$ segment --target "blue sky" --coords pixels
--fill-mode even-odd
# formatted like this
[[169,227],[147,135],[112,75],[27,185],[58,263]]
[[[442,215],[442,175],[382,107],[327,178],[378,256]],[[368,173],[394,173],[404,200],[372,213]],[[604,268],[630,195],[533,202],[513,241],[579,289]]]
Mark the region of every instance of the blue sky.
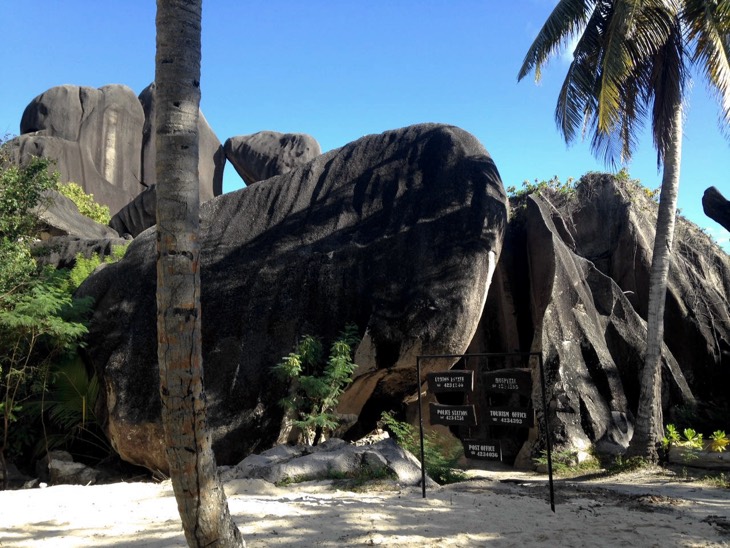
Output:
[[[514,0],[510,2],[475,0],[204,0],[203,27],[202,110],[220,140],[263,130],[308,133],[317,139],[325,152],[365,135],[420,122],[440,122],[458,125],[477,136],[495,160],[506,187],[526,180],[577,177],[586,172],[609,169],[591,155],[587,142],[567,147],[552,120],[555,102],[568,62],[560,57],[549,64],[538,86],[529,78],[517,84],[516,76],[526,51],[554,4],[554,0]],[[154,0],[26,0],[0,2],[0,32],[5,40],[0,52],[0,134],[17,133],[22,112],[30,100],[52,86],[68,83],[96,87],[112,83],[126,84],[138,93],[154,79]],[[726,245],[730,234],[703,214],[700,200],[706,187],[715,186],[730,199],[730,143],[718,130],[718,108],[702,80],[697,78],[689,95],[679,202],[680,211]],[[660,186],[652,140],[642,137],[628,171],[649,188]],[[243,186],[231,167],[226,168],[224,191]]]

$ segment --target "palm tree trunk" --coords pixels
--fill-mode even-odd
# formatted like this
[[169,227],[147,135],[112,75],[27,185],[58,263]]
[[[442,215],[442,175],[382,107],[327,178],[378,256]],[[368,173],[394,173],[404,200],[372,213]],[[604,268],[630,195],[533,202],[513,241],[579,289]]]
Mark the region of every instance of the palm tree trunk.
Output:
[[219,480],[207,424],[202,372],[199,256],[198,119],[200,96],[200,72],[202,0],[157,0],[156,106],[157,240],[157,309],[158,355],[163,420],[171,479],[187,542],[191,546],[245,546],[239,531],[231,518],[222,486]]
[[683,113],[680,103],[674,112],[672,139],[667,149],[664,159],[664,165],[650,277],[647,322],[647,344],[645,360],[640,379],[640,397],[634,432],[628,452],[629,456],[641,456],[655,463],[658,458],[658,448],[662,437],[663,425],[661,382],[662,349],[664,328],[664,313],[676,215],[681,157],[682,123]]

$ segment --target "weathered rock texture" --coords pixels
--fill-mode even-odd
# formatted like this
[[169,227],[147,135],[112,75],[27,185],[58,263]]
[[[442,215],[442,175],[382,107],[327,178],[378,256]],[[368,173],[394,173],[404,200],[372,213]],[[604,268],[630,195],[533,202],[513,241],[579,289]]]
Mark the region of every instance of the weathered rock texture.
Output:
[[730,231],[730,201],[726,200],[716,187],[710,187],[704,192],[702,200],[703,209],[706,215],[717,222],[727,230]]
[[[645,348],[648,284],[657,207],[634,183],[619,181],[610,175],[590,175],[583,178],[575,193],[566,195],[547,191],[523,198],[510,225],[482,320],[469,352],[532,351],[542,353],[547,377],[550,429],[557,444],[579,449],[594,445],[602,453],[618,453],[628,446],[639,396],[638,374]],[[725,405],[730,374],[730,264],[729,257],[694,226],[682,219],[678,224],[667,297],[663,384],[663,403],[669,422],[676,407],[696,400]],[[542,421],[539,377],[535,368],[532,400]],[[527,464],[538,433],[533,430],[519,460]]]
[[93,194],[96,201],[109,206],[112,214],[125,205],[141,191],[140,151],[142,146],[142,129],[144,122],[144,113],[133,91],[123,85],[109,85],[98,89],[68,85],[63,85],[48,90],[31,101],[23,113],[18,141],[21,162],[30,155],[44,156],[54,160],[62,180],[76,182],[88,193]]
[[152,185],[141,193],[111,218],[109,225],[121,235],[129,234],[134,238],[148,228],[155,225],[156,221],[156,185]]
[[[390,477],[405,485],[420,485],[422,477],[419,461],[412,455],[401,448],[390,438],[374,444],[357,446],[349,444],[340,439],[333,438],[317,446],[297,446],[281,445],[259,454],[248,456],[236,466],[223,470],[223,479],[263,479],[271,483],[332,479],[335,475],[346,478],[369,477]],[[426,478],[430,486],[436,485],[431,478]]]
[[129,244],[129,242],[120,237],[116,231],[109,227],[96,222],[81,214],[73,201],[65,196],[55,191],[48,191],[42,205],[36,208],[36,213],[41,222],[40,231],[40,240],[34,244],[34,254],[39,265],[51,265],[57,268],[72,268],[76,261],[76,256],[80,253],[87,258],[94,254],[104,257],[112,253],[112,246]]
[[[330,342],[348,321],[355,323],[363,334],[357,379],[343,397],[344,411],[359,413],[362,422],[374,423],[383,401],[397,402],[416,390],[415,356],[424,353],[465,351],[477,326],[501,244],[507,217],[506,197],[494,163],[474,137],[456,127],[425,124],[367,137],[321,156],[297,170],[207,202],[201,209],[203,350],[209,422],[218,463],[233,464],[252,451],[270,447],[280,435],[283,415],[279,402],[289,388],[272,374],[272,368],[306,334],[318,335]],[[159,404],[155,325],[155,228],[138,235],[122,261],[95,273],[79,291],[94,297],[97,307],[91,324],[87,355],[100,375],[106,392],[107,431],[122,458],[160,471],[166,469]]]
[[321,147],[314,138],[305,134],[282,133],[270,131],[262,131],[251,135],[232,137],[226,140],[224,147],[226,157],[234,167],[246,184],[252,184],[279,175],[284,174],[305,164],[321,154]]
[[[204,202],[222,193],[223,173],[225,165],[225,155],[221,143],[210,127],[201,111],[198,120],[199,142],[199,167],[200,201]],[[155,98],[155,84],[152,83],[140,93],[139,100],[144,111],[144,122],[142,150],[142,180],[145,186],[150,187],[156,184],[157,180],[155,164],[155,157],[156,149],[154,135],[154,126],[156,117]]]

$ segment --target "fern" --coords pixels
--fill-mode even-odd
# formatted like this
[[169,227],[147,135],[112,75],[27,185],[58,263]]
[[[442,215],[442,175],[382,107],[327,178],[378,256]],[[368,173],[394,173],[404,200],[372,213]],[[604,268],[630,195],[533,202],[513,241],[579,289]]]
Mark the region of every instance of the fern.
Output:
[[313,445],[317,445],[321,437],[337,428],[337,416],[334,411],[345,388],[352,380],[352,375],[356,367],[353,358],[354,347],[359,339],[356,326],[349,324],[331,346],[327,363],[322,365],[324,352],[321,340],[310,335],[305,336],[294,351],[284,358],[273,370],[281,377],[292,382],[292,389],[289,396],[281,400],[280,404],[296,416],[292,423],[304,432],[306,437]]

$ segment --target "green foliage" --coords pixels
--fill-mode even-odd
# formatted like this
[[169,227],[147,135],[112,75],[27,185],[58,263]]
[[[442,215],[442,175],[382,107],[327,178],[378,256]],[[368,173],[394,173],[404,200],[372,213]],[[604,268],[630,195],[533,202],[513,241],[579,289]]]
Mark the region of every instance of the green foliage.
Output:
[[48,199],[44,193],[48,190],[57,188],[58,183],[58,174],[49,174],[49,161],[43,158],[33,157],[26,166],[19,167],[10,160],[10,155],[6,145],[0,145],[0,237],[10,241],[26,239],[35,232],[38,224],[37,207],[48,206]]
[[[463,447],[459,444],[440,436],[435,432],[431,432],[424,436],[424,464],[427,474],[436,482],[443,485],[465,480],[465,476],[463,472],[455,468],[459,460],[463,455]],[[407,423],[399,421],[390,413],[384,412],[381,416],[381,422],[402,448],[415,455],[420,455],[420,435],[416,428]]]
[[703,449],[703,435],[697,432],[691,428],[685,428],[683,432],[684,439],[681,442],[684,446],[697,449]]
[[[579,460],[579,455],[577,451],[566,449],[552,452],[551,457],[553,473],[562,476],[570,476],[583,473],[594,472],[600,469],[600,464],[595,455],[583,460]],[[547,455],[547,450],[542,450],[539,457],[534,459],[535,464],[539,466],[547,466],[548,462]]]
[[536,192],[551,192],[566,196],[575,192],[576,181],[570,176],[565,183],[561,182],[557,175],[548,180],[541,180],[535,179],[532,183],[526,180],[522,184],[522,188],[518,190],[515,186],[510,186],[506,188],[508,195],[513,198],[521,198]]
[[667,450],[672,446],[677,446],[700,450],[704,449],[715,452],[724,452],[730,443],[730,439],[727,436],[724,430],[716,430],[709,436],[709,440],[705,448],[703,435],[692,428],[684,428],[681,435],[677,428],[672,424],[667,424],[665,428],[665,435],[662,441],[663,447]]
[[302,430],[308,442],[316,445],[322,436],[337,428],[337,418],[334,411],[345,388],[351,381],[356,365],[353,361],[354,346],[359,340],[356,325],[349,324],[331,346],[327,361],[323,364],[324,351],[320,340],[310,335],[304,337],[295,350],[283,359],[274,369],[277,375],[292,382],[292,388],[289,396],[281,401],[282,406],[294,413],[296,417],[293,424]]
[[42,275],[29,279],[21,290],[0,296],[0,406],[1,433],[0,444],[0,460],[4,461],[5,454],[18,454],[26,448],[30,441],[27,429],[32,422],[32,410],[25,408],[25,403],[44,392],[49,369],[55,360],[74,353],[81,338],[88,331],[82,320],[90,308],[90,299],[73,299],[69,291],[67,273],[62,271],[43,271]]
[[721,430],[716,430],[710,437],[709,450],[715,452],[724,452],[730,441],[727,436],[725,432]]
[[50,172],[48,159],[31,158],[25,166],[19,167],[13,161],[8,145],[0,143],[0,261],[3,267],[0,276],[0,465],[5,466],[5,456],[17,457],[30,448],[38,437],[39,413],[30,402],[45,395],[51,368],[60,360],[75,353],[80,340],[86,334],[85,319],[90,309],[90,299],[74,299],[68,273],[51,269],[38,269],[30,249],[30,244],[37,235],[38,223],[37,211],[47,205],[46,191],[58,188],[58,174]]
[[121,260],[126,252],[128,245],[112,246],[112,253],[108,256],[102,259],[99,254],[94,253],[88,258],[81,253],[77,254],[75,258],[75,263],[69,274],[70,290],[74,291],[93,273],[96,268],[102,264],[112,264]]
[[58,192],[72,200],[78,208],[81,214],[101,224],[107,225],[111,219],[110,210],[108,206],[98,204],[94,199],[93,194],[87,194],[81,186],[73,182],[69,182],[58,185]]
[[639,456],[626,458],[620,455],[615,458],[615,459],[610,465],[607,470],[609,474],[616,474],[624,472],[629,472],[639,470],[650,465],[649,461],[643,457]]
[[677,445],[681,440],[680,435],[674,424],[667,424],[665,427],[665,434],[662,440],[662,445],[665,450],[667,450],[673,445]]
[[48,390],[41,393],[40,398],[26,405],[26,409],[34,415],[48,418],[48,426],[44,428],[45,435],[42,443],[37,445],[37,454],[61,447],[77,455],[81,450],[85,457],[91,457],[90,453],[106,457],[113,451],[103,433],[95,412],[100,387],[97,375],[89,373],[79,356],[76,354],[58,363],[49,368],[48,383]]

